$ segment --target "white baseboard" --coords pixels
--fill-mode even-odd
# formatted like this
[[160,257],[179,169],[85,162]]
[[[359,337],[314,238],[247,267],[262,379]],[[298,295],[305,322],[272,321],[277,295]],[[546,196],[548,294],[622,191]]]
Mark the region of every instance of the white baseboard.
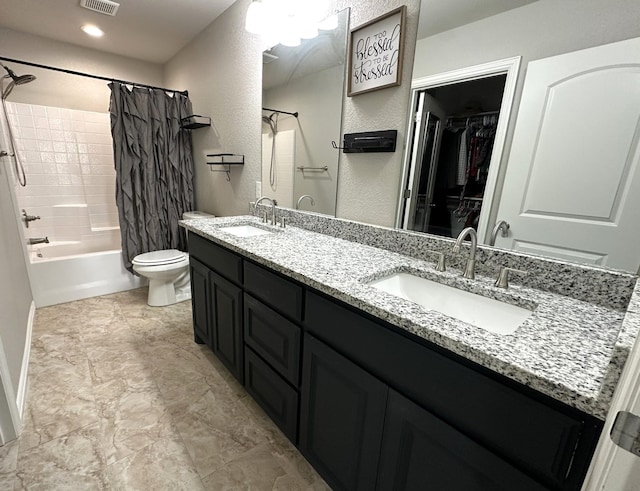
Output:
[[32,338],[33,327],[35,316],[36,307],[34,301],[32,301],[30,308],[27,327],[24,351],[16,401],[17,406],[20,417],[22,418],[23,414],[25,400],[26,400],[28,377],[28,370],[30,355],[30,350]]

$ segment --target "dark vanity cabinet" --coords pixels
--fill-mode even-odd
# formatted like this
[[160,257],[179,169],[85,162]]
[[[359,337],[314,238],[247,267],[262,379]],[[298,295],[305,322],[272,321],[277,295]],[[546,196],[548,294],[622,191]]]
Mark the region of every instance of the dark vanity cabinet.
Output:
[[243,383],[244,357],[242,338],[242,291],[240,287],[242,276],[242,260],[240,256],[194,234],[189,234],[189,241],[194,335],[196,342],[206,343],[222,362],[239,381]]
[[190,233],[194,330],[196,341],[207,343],[257,402],[335,490],[579,490],[603,425],[599,420],[312,289]]

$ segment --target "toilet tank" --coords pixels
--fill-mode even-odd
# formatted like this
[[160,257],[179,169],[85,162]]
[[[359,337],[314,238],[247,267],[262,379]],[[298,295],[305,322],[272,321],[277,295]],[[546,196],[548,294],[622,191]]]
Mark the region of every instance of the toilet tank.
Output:
[[183,213],[182,218],[186,220],[191,219],[195,219],[212,218],[216,216],[205,212],[194,210],[195,211],[191,211],[185,212]]

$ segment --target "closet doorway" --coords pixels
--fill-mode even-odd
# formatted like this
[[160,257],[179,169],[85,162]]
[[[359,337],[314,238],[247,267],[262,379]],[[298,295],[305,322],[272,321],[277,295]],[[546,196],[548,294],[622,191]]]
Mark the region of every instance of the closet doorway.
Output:
[[519,57],[414,81],[411,102],[409,131],[397,225],[404,229],[455,238],[463,228],[470,226],[477,230],[481,242],[488,240],[487,234],[502,154],[505,133],[512,102]]

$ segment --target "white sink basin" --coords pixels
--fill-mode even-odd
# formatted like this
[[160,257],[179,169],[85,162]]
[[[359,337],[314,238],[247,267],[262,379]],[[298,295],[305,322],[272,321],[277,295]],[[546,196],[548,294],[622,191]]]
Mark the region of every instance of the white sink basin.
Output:
[[497,334],[511,334],[532,314],[530,310],[445,285],[406,273],[396,273],[384,278],[369,282],[368,284],[388,293],[416,303],[428,309],[437,311],[448,316]]
[[220,230],[238,237],[252,237],[264,235],[272,234],[273,232],[260,228],[250,225],[238,225],[236,226],[220,227],[219,230]]

